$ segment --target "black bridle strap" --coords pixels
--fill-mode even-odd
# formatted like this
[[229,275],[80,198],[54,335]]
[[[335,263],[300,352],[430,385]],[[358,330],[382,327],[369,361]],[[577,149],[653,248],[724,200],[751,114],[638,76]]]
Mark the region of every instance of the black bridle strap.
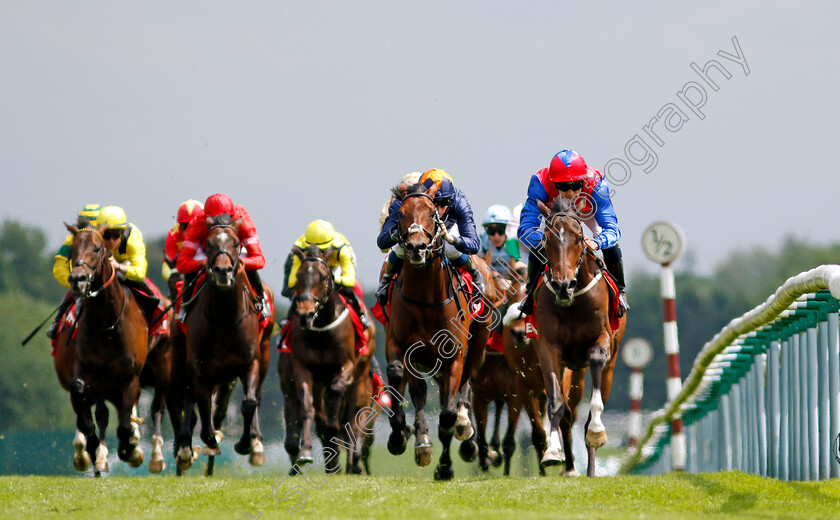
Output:
[[301,259],[299,269],[301,268],[304,262],[317,262],[322,264],[326,267],[328,275],[327,282],[327,287],[319,299],[310,293],[306,293],[302,295],[295,295],[292,301],[292,305],[300,301],[315,301],[315,310],[313,316],[313,320],[317,318],[318,314],[323,307],[325,303],[331,296],[335,287],[335,281],[332,269],[327,262],[323,258],[315,256],[308,256]]

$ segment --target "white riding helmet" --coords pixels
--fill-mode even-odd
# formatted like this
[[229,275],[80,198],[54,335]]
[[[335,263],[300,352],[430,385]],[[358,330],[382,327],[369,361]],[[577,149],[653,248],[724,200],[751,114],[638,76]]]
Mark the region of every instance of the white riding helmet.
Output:
[[509,208],[500,204],[496,204],[491,206],[486,210],[482,224],[483,225],[498,224],[505,225],[511,220],[511,212]]

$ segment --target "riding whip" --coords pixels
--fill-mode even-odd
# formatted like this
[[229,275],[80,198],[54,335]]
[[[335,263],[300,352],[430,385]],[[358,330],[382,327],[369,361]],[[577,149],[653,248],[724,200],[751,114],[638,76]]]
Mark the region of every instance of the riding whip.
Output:
[[34,336],[50,319],[61,307],[61,304],[53,310],[42,323],[39,324],[27,337],[22,340],[21,345],[25,346]]

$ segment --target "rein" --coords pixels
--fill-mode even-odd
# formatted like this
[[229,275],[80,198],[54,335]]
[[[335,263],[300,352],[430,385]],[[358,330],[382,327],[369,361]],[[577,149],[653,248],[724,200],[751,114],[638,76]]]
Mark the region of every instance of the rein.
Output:
[[[106,252],[101,255],[99,262],[96,268],[95,268],[80,258],[73,266],[87,266],[91,271],[88,275],[88,288],[82,296],[83,300],[98,297],[116,278],[116,270],[112,269],[111,275],[105,283],[98,289],[94,291],[90,291],[94,277],[103,267],[107,254],[107,247],[102,246]],[[124,315],[127,304],[126,290],[122,290],[123,299],[120,312],[112,326],[103,329],[107,332],[116,330]],[[95,229],[91,228],[82,228],[77,232],[88,232],[93,233],[101,239],[104,244],[104,239],[100,233]]]

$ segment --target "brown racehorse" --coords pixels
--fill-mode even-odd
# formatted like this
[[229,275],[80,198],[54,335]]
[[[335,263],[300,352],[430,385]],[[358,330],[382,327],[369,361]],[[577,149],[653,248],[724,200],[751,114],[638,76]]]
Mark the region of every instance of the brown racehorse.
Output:
[[[626,323],[626,316],[622,317],[617,332],[612,331],[609,319],[610,294],[607,282],[603,277],[603,265],[586,246],[582,224],[572,207],[557,204],[550,210],[539,201],[538,206],[545,219],[545,249],[548,268],[544,276],[544,284],[539,287],[535,296],[535,314],[539,336],[539,357],[548,396],[548,409],[551,427],[548,447],[542,459],[543,465],[556,465],[564,461],[560,452],[560,436],[565,454],[566,476],[576,476],[571,440],[571,428],[576,416],[576,408],[582,397],[585,372],[590,370],[592,385],[589,414],[584,430],[588,454],[587,476],[595,476],[595,451],[607,442],[607,435],[600,417],[609,396],[618,348]],[[567,367],[572,372],[570,385],[564,384],[564,372]]]
[[[148,325],[132,292],[121,284],[109,261],[110,253],[101,234],[105,228],[81,228],[65,225],[74,236],[70,252],[71,272],[69,279],[73,295],[84,302],[78,322],[75,343],[75,361],[70,389],[73,406],[77,416],[77,428],[86,438],[86,450],[94,459],[101,442],[96,435],[91,413],[91,405],[106,400],[113,403],[118,413],[119,423],[117,430],[119,458],[136,467],[143,463],[143,454],[132,435],[131,413],[140,393],[140,374],[146,361],[148,340]],[[107,415],[107,410],[102,405],[102,412]]]
[[[470,375],[480,366],[490,331],[486,323],[470,317],[470,303],[462,292],[456,291],[458,276],[448,266],[443,253],[445,228],[438,215],[432,199],[436,190],[434,186],[427,192],[422,191],[423,185],[414,185],[404,197],[400,210],[400,244],[405,250],[405,262],[392,290],[390,319],[386,328],[386,340],[388,364],[387,374],[390,385],[401,397],[407,383],[415,411],[415,462],[420,466],[427,466],[432,460],[432,446],[424,411],[427,394],[427,379],[434,377],[439,384],[441,409],[439,424],[439,435],[443,448],[434,476],[436,480],[447,480],[453,477],[450,445],[453,435],[463,441],[470,439],[474,432],[470,418]],[[406,425],[405,413],[398,399],[392,399],[391,431],[388,443],[389,452],[396,455],[403,453],[412,430]]]
[[[240,245],[238,230],[242,220],[231,222],[228,214],[214,218],[208,217],[206,224],[211,231],[203,246],[207,259],[207,281],[193,293],[195,304],[186,318],[186,369],[190,379],[181,430],[177,436],[178,452],[177,462],[182,469],[188,468],[194,459],[191,443],[194,405],[198,408],[201,424],[200,436],[212,456],[221,453],[218,444],[222,436],[217,430],[227,412],[227,401],[238,378],[242,382],[244,395],[241,408],[244,421],[242,436],[234,446],[236,453],[249,456],[251,465],[264,465],[265,457],[258,417],[262,383],[267,372],[270,355],[270,339],[273,323],[260,332],[259,325],[260,317],[252,291],[239,255]],[[268,284],[263,284],[266,297],[273,303],[273,294]],[[212,458],[207,472],[212,475]]]
[[292,352],[281,356],[278,365],[284,397],[286,436],[285,447],[292,461],[292,475],[304,465],[313,462],[311,431],[314,420],[323,447],[330,450],[325,457],[325,470],[331,474],[340,471],[338,456],[340,445],[347,450],[347,472],[359,474],[368,469],[364,453],[372,441],[372,429],[377,413],[371,406],[370,362],[375,350],[375,330],[372,325],[367,331],[369,354],[357,356],[354,324],[349,317],[349,307],[342,302],[335,286],[334,273],[325,260],[333,254],[333,247],[323,251],[314,245],[305,250],[295,247],[292,251],[300,261],[292,302],[294,317],[288,333],[288,343]]

